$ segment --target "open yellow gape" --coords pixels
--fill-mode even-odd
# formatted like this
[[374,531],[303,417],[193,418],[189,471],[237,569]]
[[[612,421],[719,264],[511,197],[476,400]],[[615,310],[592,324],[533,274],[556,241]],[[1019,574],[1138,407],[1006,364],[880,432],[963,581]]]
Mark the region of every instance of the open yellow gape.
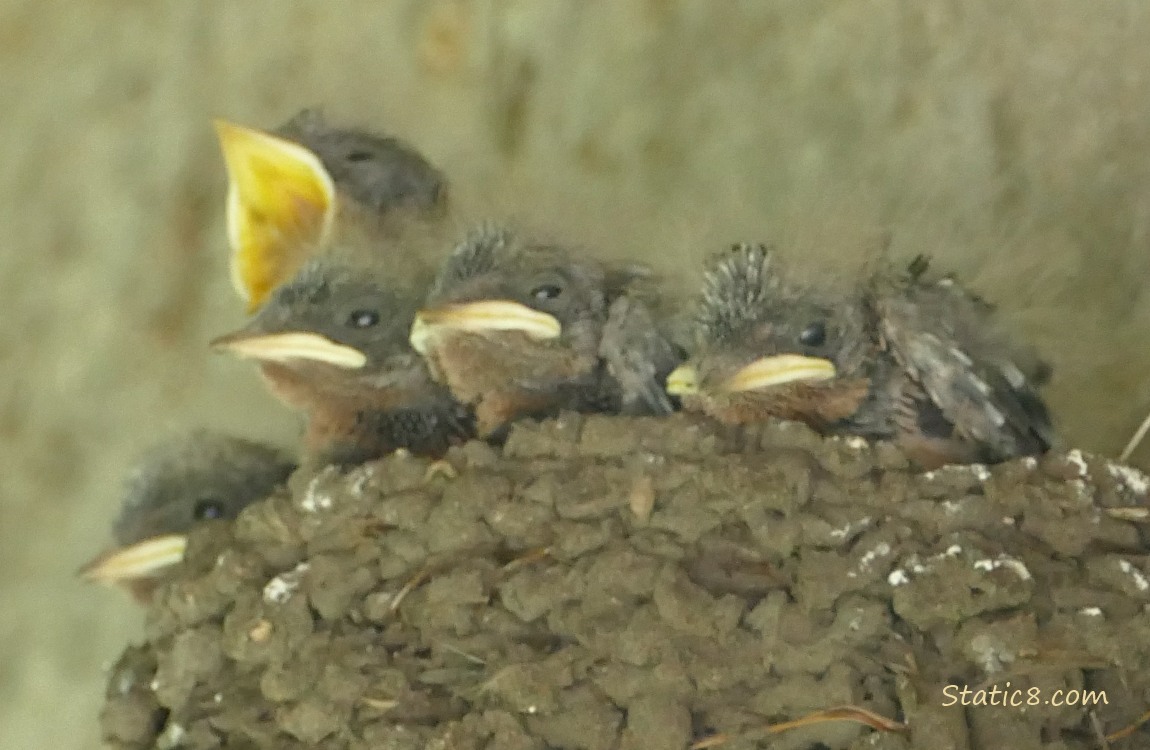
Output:
[[337,201],[334,183],[318,156],[304,146],[266,132],[218,120],[215,126],[225,161],[229,180],[226,208],[227,233],[231,249],[231,277],[235,289],[247,303],[249,313],[259,308],[272,290],[292,277],[312,250],[328,238],[335,217]]

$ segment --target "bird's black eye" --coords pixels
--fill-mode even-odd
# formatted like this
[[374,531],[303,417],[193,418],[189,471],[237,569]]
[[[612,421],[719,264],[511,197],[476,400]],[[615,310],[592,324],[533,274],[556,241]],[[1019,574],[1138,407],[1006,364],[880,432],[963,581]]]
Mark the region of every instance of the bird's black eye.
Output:
[[800,332],[799,337],[800,343],[806,346],[815,347],[823,345],[826,339],[826,330],[825,325],[821,322],[816,322],[809,325]]
[[561,296],[562,290],[560,286],[552,284],[545,284],[534,288],[531,292],[531,297],[538,301],[544,301],[553,300]]
[[193,515],[196,520],[204,520],[219,519],[224,516],[224,511],[223,504],[214,498],[206,498],[197,502],[193,510]]
[[348,325],[355,328],[368,328],[377,325],[380,321],[380,316],[377,311],[368,309],[360,309],[352,312],[348,318]]
[[359,162],[371,160],[373,156],[370,152],[364,151],[354,151],[347,154],[346,159],[351,162]]

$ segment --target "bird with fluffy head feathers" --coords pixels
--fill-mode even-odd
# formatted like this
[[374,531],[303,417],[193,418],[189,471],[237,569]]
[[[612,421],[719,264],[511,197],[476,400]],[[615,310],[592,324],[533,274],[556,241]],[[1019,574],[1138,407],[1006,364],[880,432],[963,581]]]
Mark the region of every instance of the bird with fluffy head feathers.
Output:
[[459,400],[475,406],[480,435],[499,435],[516,418],[548,416],[564,409],[588,412],[664,414],[675,408],[660,384],[682,356],[659,328],[641,296],[631,292],[649,274],[634,266],[608,264],[560,243],[542,241],[503,226],[487,223],[468,234],[443,264],[425,306],[416,317],[411,341],[427,360],[432,372]]
[[713,264],[704,282],[697,319],[698,352],[668,378],[668,390],[684,399],[684,406],[735,424],[774,418],[799,420],[826,434],[849,434],[900,441],[920,466],[931,467],[946,463],[993,462],[1046,451],[1055,439],[1047,411],[1036,389],[1050,373],[1030,349],[1002,330],[992,316],[993,308],[949,277],[929,278],[926,258],[919,258],[903,269],[884,261],[847,290],[825,283],[795,281],[770,250],[763,245],[739,245]]

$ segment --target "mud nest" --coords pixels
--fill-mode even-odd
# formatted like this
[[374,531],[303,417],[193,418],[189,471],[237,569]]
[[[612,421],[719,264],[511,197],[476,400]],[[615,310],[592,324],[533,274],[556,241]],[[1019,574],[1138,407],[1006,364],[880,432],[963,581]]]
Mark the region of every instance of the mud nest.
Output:
[[[1073,451],[991,467],[956,467],[914,475],[894,448],[818,437],[795,423],[729,433],[687,418],[636,420],[573,416],[515,427],[503,450],[471,442],[439,464],[401,454],[351,470],[299,471],[283,491],[247,509],[233,526],[215,522],[193,533],[185,562],[147,611],[146,643],[129,648],[110,674],[102,731],[112,747],[681,750],[688,748],[1098,748],[1103,736],[1134,725],[1150,704],[1150,586],[1142,522],[1147,478],[1131,470]],[[1038,706],[960,705],[996,687],[1038,696]],[[788,722],[842,705],[856,718],[873,714],[887,722],[819,721],[786,730]],[[1104,691],[1106,703],[1055,706],[1046,702],[1059,691]],[[1137,728],[1111,747],[1146,747],[1150,735]]]

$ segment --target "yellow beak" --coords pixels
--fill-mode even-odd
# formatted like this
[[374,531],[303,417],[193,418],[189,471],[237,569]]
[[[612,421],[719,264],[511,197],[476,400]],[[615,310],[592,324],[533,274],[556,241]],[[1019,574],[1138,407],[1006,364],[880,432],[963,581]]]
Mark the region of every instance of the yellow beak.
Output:
[[243,358],[282,363],[289,363],[302,360],[323,363],[346,369],[360,369],[367,364],[367,356],[357,349],[334,342],[318,333],[292,332],[253,336],[242,331],[220,337],[210,342],[212,348],[229,352]]
[[98,557],[80,570],[79,575],[86,581],[111,584],[156,576],[165,569],[182,561],[186,549],[187,541],[184,535],[171,534],[151,538]]
[[696,368],[689,364],[684,364],[672,371],[666,378],[665,389],[668,394],[679,396],[693,395],[698,393],[698,377]]
[[414,349],[421,354],[426,354],[431,341],[438,331],[451,331],[479,333],[497,331],[517,331],[537,340],[555,339],[561,335],[562,326],[554,316],[534,310],[524,305],[512,301],[493,300],[451,305],[438,308],[421,310],[416,314],[410,334],[410,341]]
[[271,290],[288,280],[302,264],[311,248],[322,243],[330,232],[336,208],[336,195],[333,181],[317,155],[301,145],[265,132],[217,120],[215,127],[226,165],[229,181],[226,208],[227,233],[232,252],[231,263],[232,280],[236,290],[249,304],[249,312],[259,307]]
[[786,354],[760,358],[739,370],[721,386],[722,390],[732,393],[763,390],[768,388],[799,381],[823,381],[836,377],[836,369],[833,363],[825,359]]

